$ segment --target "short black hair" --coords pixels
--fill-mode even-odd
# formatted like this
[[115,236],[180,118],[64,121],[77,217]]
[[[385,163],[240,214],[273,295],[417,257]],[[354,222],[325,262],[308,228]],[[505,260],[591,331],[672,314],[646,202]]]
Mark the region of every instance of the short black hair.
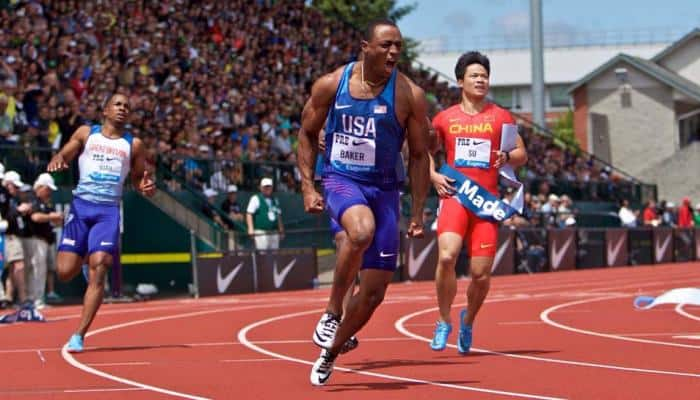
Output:
[[101,110],[105,110],[106,108],[115,96],[120,95],[121,95],[127,98],[127,102],[129,100],[128,96],[125,94],[121,92],[115,91],[106,96],[100,106],[102,106],[100,108]]
[[374,37],[374,33],[377,26],[385,25],[394,27],[398,29],[397,24],[393,21],[389,19],[375,19],[368,24],[365,30],[363,35],[363,39],[368,42]]
[[490,76],[490,62],[488,57],[477,51],[471,51],[461,55],[456,64],[455,69],[455,75],[457,80],[464,79],[464,75],[466,70],[469,65],[474,64],[478,64],[484,67]]

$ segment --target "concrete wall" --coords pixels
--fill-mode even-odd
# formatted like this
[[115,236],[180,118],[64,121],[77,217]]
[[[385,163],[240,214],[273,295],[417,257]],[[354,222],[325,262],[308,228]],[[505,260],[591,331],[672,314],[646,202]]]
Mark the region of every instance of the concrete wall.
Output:
[[[608,119],[610,135],[611,161],[615,166],[635,176],[649,167],[671,156],[678,148],[677,128],[674,114],[672,89],[656,81],[622,61],[587,84],[589,113],[593,113],[606,115]],[[626,95],[614,72],[616,68],[628,68],[629,86]]]
[[658,198],[672,201],[678,205],[683,196],[689,196],[694,203],[700,202],[700,142],[695,142],[690,145],[682,149],[666,159],[651,165],[637,176],[645,182],[654,183],[658,184]]
[[680,48],[675,50],[665,58],[661,60],[660,64],[666,68],[677,73],[685,78],[697,83],[700,82],[700,37],[696,37]]

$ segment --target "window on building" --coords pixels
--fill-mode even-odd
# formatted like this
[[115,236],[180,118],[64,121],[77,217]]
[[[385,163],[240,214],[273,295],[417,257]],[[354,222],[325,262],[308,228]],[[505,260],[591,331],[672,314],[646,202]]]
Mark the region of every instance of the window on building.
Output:
[[513,108],[513,88],[491,88],[491,97],[495,103],[505,108],[509,109]]
[[570,97],[567,91],[568,87],[567,85],[553,85],[548,88],[549,95],[549,99],[550,107],[554,108],[557,107],[570,107]]
[[700,141],[700,112],[697,113],[679,121],[679,135],[680,147],[682,148],[690,144],[694,141]]

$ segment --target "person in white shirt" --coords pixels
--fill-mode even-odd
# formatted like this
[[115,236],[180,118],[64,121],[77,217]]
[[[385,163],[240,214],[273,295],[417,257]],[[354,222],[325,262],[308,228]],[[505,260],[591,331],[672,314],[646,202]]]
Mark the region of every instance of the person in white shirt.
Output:
[[619,210],[618,215],[621,221],[621,226],[632,228],[637,226],[637,222],[639,211],[634,211],[629,208],[629,202],[627,199],[623,199]]
[[248,234],[254,238],[256,249],[260,250],[277,249],[281,238],[284,234],[284,228],[282,220],[281,209],[278,199],[273,196],[273,182],[271,178],[262,178],[260,185],[260,193],[251,196],[246,211],[246,219]]

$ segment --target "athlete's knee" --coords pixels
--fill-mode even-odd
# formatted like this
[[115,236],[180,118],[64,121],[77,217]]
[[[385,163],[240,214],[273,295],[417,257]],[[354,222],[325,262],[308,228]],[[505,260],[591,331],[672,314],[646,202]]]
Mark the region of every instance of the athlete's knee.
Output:
[[90,266],[99,266],[110,267],[113,261],[112,256],[107,253],[103,252],[97,252],[90,255],[89,262]]
[[454,268],[458,257],[458,253],[446,251],[440,251],[438,257],[438,262],[440,267],[447,268]]
[[348,233],[347,241],[352,247],[361,249],[365,249],[369,247],[373,239],[375,231],[373,224],[359,224],[352,228]]
[[470,271],[471,278],[474,283],[478,285],[488,285],[490,281],[490,274],[488,270],[484,269],[475,269]]

